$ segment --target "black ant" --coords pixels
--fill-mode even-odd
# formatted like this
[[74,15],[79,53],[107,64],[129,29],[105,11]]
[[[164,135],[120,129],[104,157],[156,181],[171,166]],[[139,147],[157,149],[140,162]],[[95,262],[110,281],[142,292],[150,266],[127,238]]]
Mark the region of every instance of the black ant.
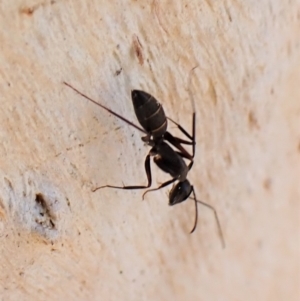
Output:
[[[147,134],[141,139],[152,148],[146,157],[144,165],[148,182],[147,185],[138,185],[122,186],[106,185],[95,188],[93,191],[104,188],[127,189],[141,189],[150,188],[152,181],[150,163],[150,157],[154,157],[153,160],[160,169],[171,175],[171,179],[163,183],[156,188],[144,191],[143,197],[150,191],[158,190],[171,184],[177,181],[169,193],[169,205],[172,206],[191,198],[195,201],[195,220],[194,225],[190,233],[193,233],[196,228],[198,219],[198,209],[197,202],[211,209],[214,213],[218,228],[219,235],[221,239],[222,245],[225,248],[225,243],[222,232],[217,213],[214,207],[201,201],[197,200],[194,188],[187,178],[188,173],[191,169],[193,165],[193,159],[195,155],[195,147],[196,117],[195,107],[193,103],[192,128],[192,136],[180,125],[171,119],[166,117],[162,106],[152,95],[140,90],[132,90],[131,96],[136,116],[142,128],[118,114],[109,109],[103,105],[93,100],[67,83],[63,83],[85,98],[106,110],[107,111],[145,134]],[[174,136],[167,131],[168,120],[175,124],[182,133],[186,136],[188,140],[184,140]],[[181,144],[192,145],[192,154],[191,156]],[[190,161],[188,165],[185,163],[184,158]],[[176,152],[170,145],[171,143],[177,150]],[[193,197],[189,197],[192,193]]]

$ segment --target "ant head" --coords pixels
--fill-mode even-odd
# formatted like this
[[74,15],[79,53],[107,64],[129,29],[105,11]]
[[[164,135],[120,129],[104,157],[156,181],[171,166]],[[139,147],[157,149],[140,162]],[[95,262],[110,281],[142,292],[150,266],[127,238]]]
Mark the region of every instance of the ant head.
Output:
[[192,191],[192,189],[191,185],[188,180],[183,180],[185,181],[179,182],[171,189],[171,190],[169,194],[169,205],[172,206],[176,204],[180,203],[184,201],[188,198]]

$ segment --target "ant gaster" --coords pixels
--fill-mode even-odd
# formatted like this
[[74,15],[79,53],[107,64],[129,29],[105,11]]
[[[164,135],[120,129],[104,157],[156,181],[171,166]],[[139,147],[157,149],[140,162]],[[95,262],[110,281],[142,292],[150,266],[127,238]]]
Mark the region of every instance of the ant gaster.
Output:
[[[195,141],[196,119],[195,107],[193,102],[192,129],[192,136],[180,125],[171,119],[166,117],[162,106],[152,95],[140,90],[132,90],[131,96],[136,116],[142,128],[87,96],[79,91],[68,83],[64,82],[64,84],[85,98],[142,132],[147,135],[141,139],[152,148],[146,157],[144,164],[148,182],[148,185],[121,186],[106,185],[95,188],[94,191],[105,187],[119,189],[143,189],[148,188],[152,185],[152,180],[150,164],[150,156],[154,157],[154,161],[159,168],[165,172],[171,175],[172,179],[165,182],[156,188],[147,190],[143,193],[143,200],[146,193],[150,191],[158,190],[175,182],[178,181],[176,185],[171,190],[169,194],[169,205],[172,206],[188,199],[189,197],[193,199],[195,203],[195,220],[194,225],[190,233],[193,233],[196,228],[198,219],[198,209],[197,202],[211,209],[214,213],[222,246],[225,247],[225,243],[216,210],[210,205],[196,199],[195,190],[187,178],[187,174],[193,165],[193,159],[195,155]],[[167,131],[167,126],[168,120],[175,124],[178,128],[189,140],[184,140],[174,136]],[[192,154],[191,156],[181,144],[192,145]],[[182,158],[188,159],[190,162],[188,166]],[[173,145],[179,151],[175,151],[169,144]],[[189,196],[193,193],[193,197]]]

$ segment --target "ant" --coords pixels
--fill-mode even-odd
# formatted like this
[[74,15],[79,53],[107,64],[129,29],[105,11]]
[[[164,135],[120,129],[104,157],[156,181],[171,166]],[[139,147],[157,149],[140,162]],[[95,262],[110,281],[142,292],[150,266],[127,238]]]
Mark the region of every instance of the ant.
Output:
[[[142,128],[101,104],[95,101],[64,81],[63,83],[67,86],[72,89],[77,93],[125,122],[147,135],[141,138],[151,148],[145,159],[144,166],[148,182],[147,185],[139,185],[123,186],[105,185],[93,189],[94,193],[97,189],[107,188],[124,189],[128,190],[137,189],[145,189],[150,187],[152,183],[151,169],[150,164],[150,156],[160,169],[171,175],[171,179],[163,183],[156,188],[146,190],[143,195],[143,200],[146,193],[160,189],[169,185],[177,181],[169,193],[169,205],[172,206],[182,202],[190,198],[194,200],[195,204],[195,218],[194,225],[190,233],[194,232],[196,228],[198,220],[198,203],[202,204],[214,212],[219,234],[223,248],[226,247],[217,213],[214,207],[201,201],[197,200],[194,188],[187,178],[188,173],[191,169],[193,165],[195,153],[196,115],[194,102],[193,104],[192,127],[192,136],[179,124],[170,118],[166,116],[162,106],[153,96],[142,90],[132,90],[131,95],[132,101],[136,116]],[[175,137],[167,131],[168,120],[177,126],[180,131],[186,136],[188,140]],[[192,145],[192,154],[191,156],[181,144]],[[188,165],[185,163],[184,158],[190,161]],[[177,150],[173,149],[170,144],[174,146]],[[193,197],[189,196],[193,193]]]

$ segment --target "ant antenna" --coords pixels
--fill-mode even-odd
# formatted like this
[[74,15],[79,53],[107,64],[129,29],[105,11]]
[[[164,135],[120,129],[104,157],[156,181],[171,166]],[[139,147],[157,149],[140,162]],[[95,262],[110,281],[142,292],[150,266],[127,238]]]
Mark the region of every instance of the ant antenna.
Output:
[[192,185],[192,190],[194,197],[189,197],[195,201],[195,220],[193,228],[190,233],[193,233],[195,230],[197,225],[198,219],[198,208],[197,203],[199,203],[205,206],[213,211],[214,213],[218,229],[219,236],[221,241],[222,247],[225,248],[225,242],[221,227],[218,217],[217,213],[214,207],[204,202],[197,200],[193,186]]

